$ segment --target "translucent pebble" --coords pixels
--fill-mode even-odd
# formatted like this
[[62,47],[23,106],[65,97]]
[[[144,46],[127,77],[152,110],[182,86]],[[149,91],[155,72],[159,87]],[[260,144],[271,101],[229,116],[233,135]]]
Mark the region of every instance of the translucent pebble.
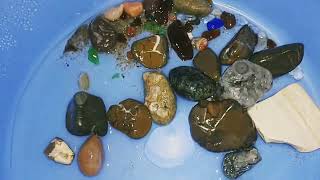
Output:
[[304,78],[304,74],[303,70],[299,65],[298,67],[294,69],[294,70],[289,73],[295,80],[300,80]]
[[194,150],[194,143],[190,136],[188,132],[170,127],[160,127],[154,130],[147,141],[145,147],[145,155],[152,163],[161,168],[172,168],[183,164],[185,160],[186,160],[193,154]]
[[210,13],[213,15],[217,17],[221,17],[219,16],[222,14],[222,10],[218,9],[219,8],[214,8],[212,12]]
[[258,42],[255,48],[254,52],[258,52],[266,49],[267,48],[267,44],[268,38],[266,33],[262,31],[261,30],[258,34]]

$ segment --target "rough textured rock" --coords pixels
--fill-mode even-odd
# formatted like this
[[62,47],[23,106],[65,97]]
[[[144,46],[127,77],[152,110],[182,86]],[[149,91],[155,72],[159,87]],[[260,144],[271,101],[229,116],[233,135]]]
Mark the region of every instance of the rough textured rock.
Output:
[[220,55],[220,59],[223,65],[224,64],[228,64],[226,65],[233,64],[236,60],[243,59],[249,59],[250,57],[253,53],[258,40],[258,38],[254,31],[247,25],[244,25],[240,30],[232,39],[227,45],[221,52]]
[[168,37],[170,41],[171,45],[171,46],[177,54],[181,60],[189,60],[193,58],[193,48],[191,40],[190,40],[186,30],[184,26],[181,21],[177,20],[175,21],[169,25],[167,32],[168,32]]
[[304,45],[300,43],[296,43],[294,44],[290,44],[274,48],[261,51],[254,54],[250,59],[250,61],[263,67],[269,70],[272,74],[274,78],[278,77],[287,73],[288,73],[296,68],[301,62],[303,58],[304,54]]
[[223,163],[223,168],[224,174],[227,178],[234,179],[238,178],[240,176],[251,169],[254,165],[261,161],[261,158],[259,153],[257,149],[255,148],[248,148],[250,149],[240,150],[242,151],[231,152],[225,155]]
[[153,69],[160,68],[167,64],[168,56],[168,43],[166,37],[157,35],[153,35],[155,36],[148,37],[137,41],[132,44],[132,46],[131,51],[136,59],[144,66],[148,68]]
[[72,36],[67,42],[64,52],[73,52],[82,50],[83,48],[89,44],[89,38],[88,29],[88,25],[83,25],[79,27]]
[[145,91],[145,105],[147,106],[151,113],[153,119],[156,123],[164,125],[170,123],[173,119],[175,115],[176,111],[176,98],[170,86],[168,81],[164,75],[158,72],[146,72],[143,76]]
[[189,118],[190,129],[192,137],[199,145],[208,150],[214,152],[223,152],[227,151],[240,149],[249,147],[254,144],[257,138],[257,133],[254,125],[250,117],[246,111],[239,103],[234,100],[222,100],[224,101],[206,102],[207,103],[202,102],[193,107],[190,113]]
[[144,137],[149,131],[151,127],[152,123],[152,118],[150,113],[147,107],[143,104],[135,100],[131,99],[127,99],[119,103],[118,105],[114,105],[110,107],[107,114],[107,118],[111,125],[112,126],[130,137],[136,139]]
[[221,90],[217,87],[217,83],[208,76],[203,73],[197,69],[193,67],[185,66],[181,66],[175,68],[170,71],[169,75],[169,79],[171,87],[175,90],[175,92],[184,97],[191,100],[196,101],[206,99],[212,96],[218,96],[219,91],[217,90]]
[[60,138],[56,137],[57,138],[54,138],[46,148],[44,152],[45,155],[50,159],[57,163],[66,165],[70,165],[72,162],[74,158],[74,153],[72,150],[64,140]]
[[93,133],[97,134],[100,136],[106,135],[108,128],[108,124],[106,118],[106,113],[105,106],[103,100],[99,97],[90,94],[82,91],[75,93],[68,106],[66,116],[66,127],[69,132],[74,135],[79,136],[85,136],[89,135]]
[[111,23],[104,19],[104,18],[100,16],[95,19],[95,20],[91,22],[89,29],[89,34],[91,42],[94,48],[98,50],[100,52],[110,52],[115,47],[117,40],[117,33],[113,27]]
[[238,101],[242,105],[246,107],[250,107],[254,105],[265,93],[271,89],[272,85],[272,74],[266,69],[249,61],[245,60],[239,60],[228,68],[222,76],[220,84],[223,86],[224,90],[222,97],[226,99],[233,99]]
[[186,14],[192,15],[201,16],[201,17],[209,15],[212,10],[212,4],[207,0],[173,0],[174,6],[175,9],[179,12]]
[[221,66],[220,61],[214,51],[213,51],[209,48],[205,49],[207,50],[201,51],[195,56],[195,57],[193,61],[194,66],[211,78],[216,81],[218,81],[220,80],[221,70]]
[[102,142],[98,135],[91,135],[85,142],[81,147],[81,148],[78,155],[78,164],[81,171],[85,176],[96,176],[100,171],[103,165],[104,159],[104,151]]

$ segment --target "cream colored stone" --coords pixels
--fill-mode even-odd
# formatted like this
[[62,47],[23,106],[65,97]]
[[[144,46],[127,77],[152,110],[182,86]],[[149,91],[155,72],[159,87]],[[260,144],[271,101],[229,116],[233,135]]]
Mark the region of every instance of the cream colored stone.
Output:
[[145,104],[149,109],[151,113],[153,119],[156,123],[164,125],[170,123],[174,117],[176,112],[176,99],[174,94],[170,86],[168,81],[164,75],[158,72],[146,72],[143,76],[146,96],[145,97]]
[[310,152],[320,148],[320,111],[319,109],[301,86],[297,84],[292,84],[273,96],[257,104],[248,111],[258,130],[264,140],[269,143],[286,143],[291,145],[300,152]]
[[104,14],[104,18],[108,19],[106,20],[114,21],[119,19],[123,13],[124,9],[124,5],[122,4],[117,7],[112,8],[107,10]]

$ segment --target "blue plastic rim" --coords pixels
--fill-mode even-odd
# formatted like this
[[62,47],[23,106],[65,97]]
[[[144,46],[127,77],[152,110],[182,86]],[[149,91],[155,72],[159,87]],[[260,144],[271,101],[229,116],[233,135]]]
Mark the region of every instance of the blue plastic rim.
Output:
[[[79,172],[76,161],[70,166],[62,166],[47,160],[43,154],[43,150],[49,141],[56,136],[61,137],[70,143],[72,148],[77,152],[85,137],[81,138],[69,135],[64,128],[64,116],[66,104],[77,89],[76,81],[79,71],[90,71],[94,76],[92,83],[92,93],[103,97],[108,107],[126,98],[129,90],[131,98],[143,101],[143,91],[137,87],[142,86],[141,77],[132,75],[141,75],[142,71],[138,69],[126,72],[124,79],[112,80],[112,76],[116,71],[114,61],[102,61],[101,65],[95,66],[75,60],[70,62],[70,69],[66,68],[64,62],[53,56],[62,52],[65,38],[70,35],[78,25],[107,8],[122,2],[118,0],[85,0],[81,1],[71,0],[67,1],[45,0],[1,0],[0,5],[0,82],[1,86],[0,131],[1,142],[0,155],[0,179],[7,180],[96,179],[126,180],[145,179],[201,180],[225,179],[221,171],[221,161],[224,154],[209,153],[194,144],[195,149],[193,155],[179,166],[163,169],[156,166],[146,159],[144,152],[144,145],[150,135],[145,140],[133,141],[113,130],[103,139],[106,152],[106,161],[100,175],[92,178],[85,177]],[[319,106],[320,102],[320,82],[319,78],[320,56],[319,38],[320,26],[317,13],[320,2],[309,0],[301,2],[271,0],[267,1],[241,0],[217,0],[216,3],[221,4],[245,15],[262,27],[269,33],[281,44],[296,42],[301,42],[305,44],[305,57],[301,66],[305,76],[301,83]],[[262,162],[249,172],[244,175],[239,179],[299,179],[319,179],[318,165],[320,161],[320,151],[305,154],[299,153],[287,145],[266,144],[259,138],[257,145],[263,158]],[[186,104],[182,107],[178,107],[177,117],[169,127],[178,127],[187,133],[188,124],[184,121],[193,104],[178,97],[178,104]],[[163,72],[167,74],[171,67],[179,65],[173,60],[169,67],[164,68]],[[289,82],[286,78],[276,83],[279,87]],[[84,57],[77,57],[74,59],[84,59]],[[101,59],[112,59],[108,56]],[[172,53],[173,59],[178,58]],[[108,72],[105,67],[111,67]],[[153,130],[159,127],[154,125]]]

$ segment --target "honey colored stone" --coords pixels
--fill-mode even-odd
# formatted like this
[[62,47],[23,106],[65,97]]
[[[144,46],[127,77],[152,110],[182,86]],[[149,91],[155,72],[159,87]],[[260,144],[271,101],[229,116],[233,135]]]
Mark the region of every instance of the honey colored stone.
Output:
[[95,135],[91,135],[85,142],[82,146],[78,155],[78,164],[81,171],[85,176],[96,176],[100,171],[103,165],[104,159],[104,151],[102,142],[99,136]]
[[145,91],[145,104],[149,109],[151,113],[153,119],[156,123],[164,125],[170,123],[173,119],[175,115],[176,111],[176,98],[172,90],[166,77],[162,74],[158,72],[146,72],[143,76]]
[[112,126],[125,134],[130,137],[136,139],[144,137],[149,131],[151,127],[152,123],[152,120],[151,115],[148,108],[143,104],[135,100],[131,99],[127,99],[117,104],[119,105],[114,105],[110,107],[108,112],[107,114],[107,118],[111,125]]

